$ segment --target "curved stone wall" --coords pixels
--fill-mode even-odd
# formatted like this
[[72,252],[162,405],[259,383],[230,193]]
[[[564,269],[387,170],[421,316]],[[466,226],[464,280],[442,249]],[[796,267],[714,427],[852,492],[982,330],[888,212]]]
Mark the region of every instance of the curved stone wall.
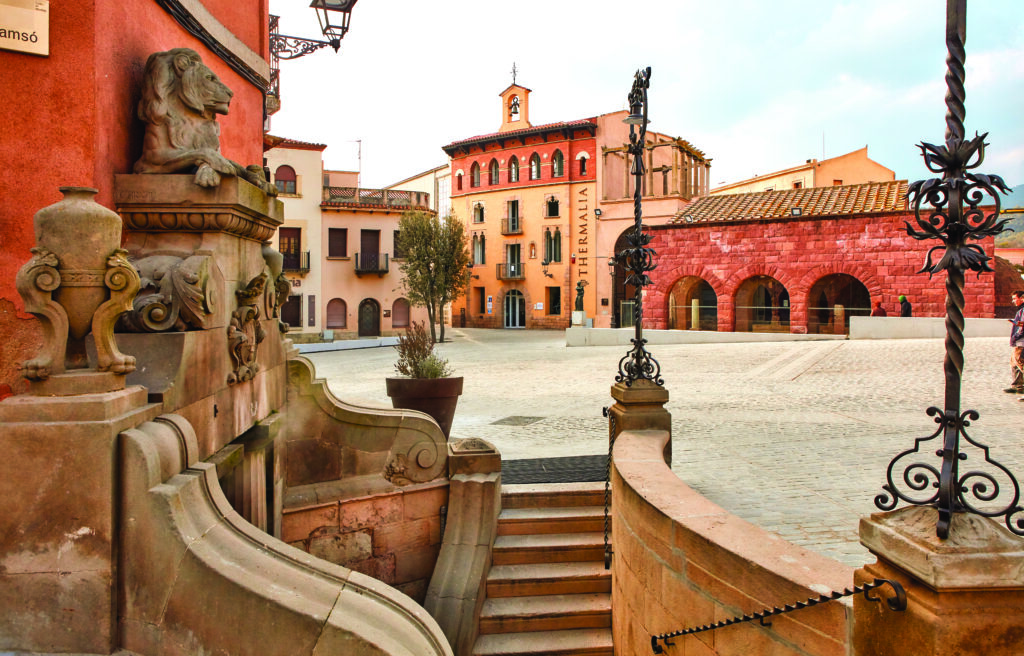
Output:
[[[840,590],[853,584],[853,568],[788,543],[781,538],[732,515],[685,485],[669,468],[662,455],[671,436],[665,431],[635,431],[620,433],[613,451],[613,630],[616,655],[651,655],[651,636],[717,622],[736,616],[803,600],[833,590]],[[675,639],[666,653],[729,656],[768,654],[775,656],[838,656],[847,654],[853,604],[846,598],[771,618],[770,628],[752,621]]]

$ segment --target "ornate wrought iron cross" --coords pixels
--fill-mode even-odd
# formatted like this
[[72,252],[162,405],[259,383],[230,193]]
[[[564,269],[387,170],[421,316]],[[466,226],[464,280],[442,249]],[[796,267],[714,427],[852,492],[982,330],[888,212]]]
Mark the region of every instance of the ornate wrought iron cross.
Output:
[[[1007,528],[1015,534],[1024,535],[1024,509],[1020,504],[1020,485],[1007,468],[989,458],[989,448],[973,440],[964,430],[981,415],[975,410],[960,411],[963,362],[965,271],[993,272],[982,246],[968,243],[1001,233],[1007,221],[999,221],[1000,194],[1010,191],[999,176],[969,172],[982,164],[987,133],[967,140],[964,132],[966,0],[947,0],[946,35],[947,52],[945,145],[919,144],[927,169],[943,176],[910,184],[907,195],[913,204],[917,228],[906,222],[906,232],[917,240],[936,239],[942,242],[928,251],[922,273],[946,272],[945,408],[929,407],[927,412],[939,426],[931,435],[916,440],[914,447],[897,455],[888,465],[885,492],[874,497],[877,508],[890,511],[902,500],[913,505],[935,505],[939,514],[936,531],[939,538],[948,538],[953,513],[968,512],[990,517],[1004,517]],[[941,437],[942,445],[933,453],[942,460],[939,465],[913,460],[923,443]],[[968,462],[968,455],[961,451],[960,438],[981,450],[982,461],[965,473],[960,473],[960,464]],[[904,490],[898,488],[893,476],[901,467]],[[994,204],[994,210],[987,215],[980,207],[983,202]],[[942,257],[935,263],[933,255],[942,248]]]
[[629,246],[614,256],[614,263],[627,271],[626,284],[635,287],[633,312],[635,335],[631,340],[633,348],[620,360],[616,382],[624,382],[628,386],[641,379],[650,380],[659,386],[663,384],[658,363],[644,347],[646,341],[642,335],[643,301],[643,288],[652,283],[647,273],[657,268],[652,259],[656,252],[647,246],[653,237],[643,232],[641,199],[643,186],[645,141],[648,118],[647,91],[650,83],[651,67],[636,72],[634,82],[628,97],[631,112],[625,120],[630,126],[628,151],[632,160],[631,173],[634,177],[634,230],[626,235]]

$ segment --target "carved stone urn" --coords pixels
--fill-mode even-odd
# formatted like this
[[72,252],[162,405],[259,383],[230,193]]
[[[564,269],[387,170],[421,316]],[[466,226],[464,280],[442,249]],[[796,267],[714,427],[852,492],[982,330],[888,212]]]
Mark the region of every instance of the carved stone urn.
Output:
[[37,245],[32,249],[33,257],[18,273],[16,284],[28,311],[41,320],[44,332],[44,346],[39,356],[23,364],[23,375],[30,380],[40,381],[69,370],[87,369],[89,365],[84,338],[92,332],[97,348],[97,370],[122,374],[133,371],[135,359],[118,352],[113,339],[113,325],[119,315],[131,307],[131,301],[139,287],[139,277],[126,258],[127,252],[119,248],[122,224],[119,215],[92,200],[98,190],[84,187],[61,187],[63,200],[38,211],[33,219]]

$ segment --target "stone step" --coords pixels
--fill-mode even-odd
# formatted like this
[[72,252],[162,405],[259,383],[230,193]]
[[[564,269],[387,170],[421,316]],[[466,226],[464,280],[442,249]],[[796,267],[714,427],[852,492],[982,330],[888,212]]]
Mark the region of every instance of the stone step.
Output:
[[518,564],[599,561],[603,563],[604,553],[604,536],[602,532],[529,535],[501,535],[496,538],[492,552],[492,565],[514,565]]
[[602,562],[567,562],[513,565],[501,565],[492,567],[488,576],[486,592],[487,598],[522,596],[575,594],[590,593],[605,593],[611,591],[611,571],[605,569]]
[[502,508],[512,508],[566,507],[573,506],[604,506],[604,482],[596,483],[571,483],[508,485],[502,485]]
[[573,506],[569,507],[511,508],[504,508],[498,516],[497,535],[517,535],[559,533],[604,532],[604,506]]
[[613,656],[613,648],[612,635],[610,629],[579,629],[571,630],[519,633],[492,634],[479,636],[473,651],[473,656]]
[[611,593],[589,593],[587,594],[548,595],[517,597],[491,598],[485,600],[481,609],[479,631],[482,635],[498,633],[515,633],[593,628],[606,628],[611,626]]

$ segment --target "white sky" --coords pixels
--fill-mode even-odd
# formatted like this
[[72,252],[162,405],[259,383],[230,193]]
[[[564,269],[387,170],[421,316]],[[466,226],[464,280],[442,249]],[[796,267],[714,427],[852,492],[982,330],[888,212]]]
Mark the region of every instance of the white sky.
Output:
[[[869,156],[910,181],[929,177],[915,144],[944,141],[945,2],[941,0],[518,0],[360,0],[353,10],[350,30],[337,55],[328,48],[281,64],[282,110],[270,119],[273,135],[326,144],[326,167],[353,171],[360,167],[357,140],[362,140],[362,187],[382,187],[447,162],[441,145],[498,130],[501,114],[499,94],[510,84],[513,61],[518,69],[517,82],[531,89],[530,118],[533,125],[586,118],[624,108],[636,68],[653,67],[649,97],[651,129],[686,139],[712,157],[711,186],[800,164],[806,159],[836,156],[867,145]],[[978,172],[1001,175],[1011,187],[1024,182],[1024,0],[970,0],[967,21],[967,133],[989,132],[986,160]],[[271,0],[271,13],[281,15],[280,33],[309,38],[319,37],[319,24],[307,0]]]

